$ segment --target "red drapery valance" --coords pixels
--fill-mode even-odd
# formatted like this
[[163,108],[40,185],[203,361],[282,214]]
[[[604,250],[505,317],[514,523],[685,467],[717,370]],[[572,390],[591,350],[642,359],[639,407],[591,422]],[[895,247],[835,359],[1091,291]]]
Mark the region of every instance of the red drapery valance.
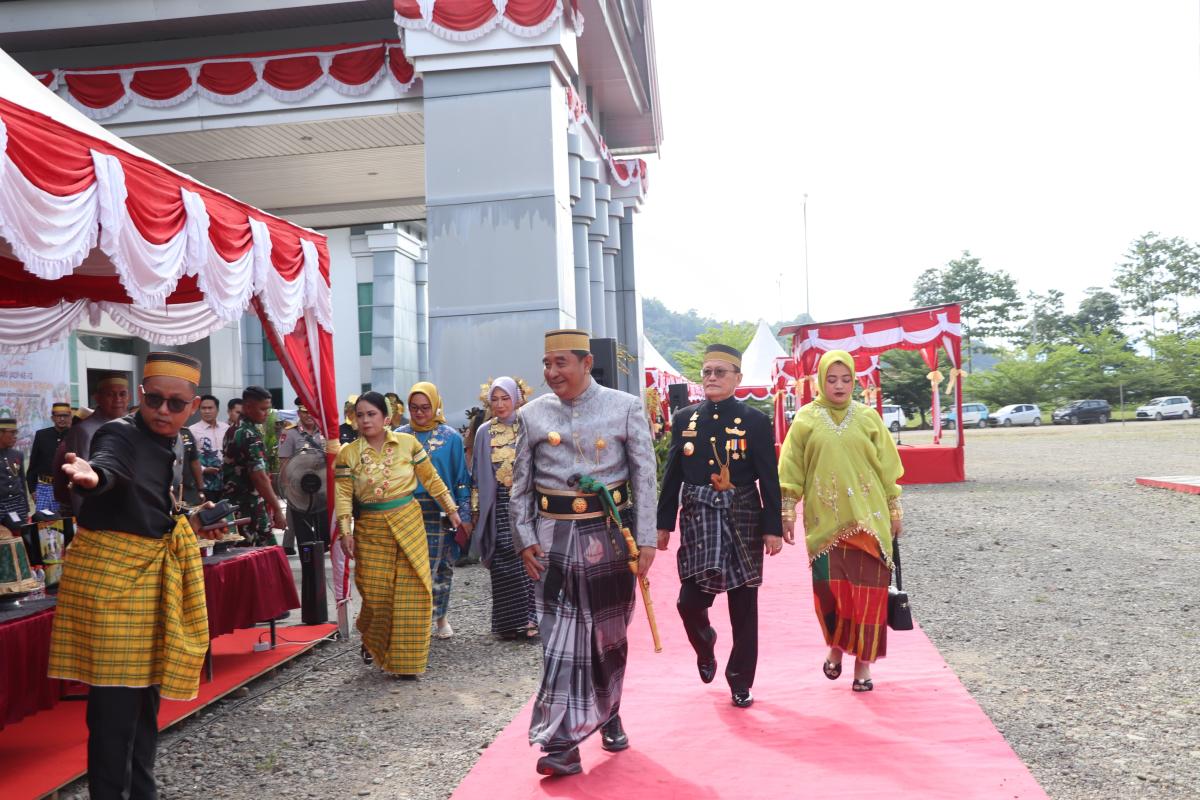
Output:
[[241,54],[230,56],[77,69],[60,69],[34,74],[49,89],[57,91],[91,119],[101,120],[113,116],[132,102],[145,107],[169,108],[187,101],[197,93],[211,101],[227,105],[244,103],[262,91],[283,102],[299,102],[327,85],[344,95],[363,95],[386,76],[403,91],[409,90],[415,79],[414,66],[406,59],[399,39],[382,41]]

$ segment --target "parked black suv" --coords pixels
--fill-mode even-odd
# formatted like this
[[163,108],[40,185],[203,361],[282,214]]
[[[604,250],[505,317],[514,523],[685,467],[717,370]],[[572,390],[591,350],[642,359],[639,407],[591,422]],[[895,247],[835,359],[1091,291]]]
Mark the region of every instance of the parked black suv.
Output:
[[1053,412],[1051,421],[1055,424],[1065,423],[1070,424],[1078,424],[1084,422],[1092,422],[1107,423],[1111,417],[1111,408],[1106,400],[1075,400]]

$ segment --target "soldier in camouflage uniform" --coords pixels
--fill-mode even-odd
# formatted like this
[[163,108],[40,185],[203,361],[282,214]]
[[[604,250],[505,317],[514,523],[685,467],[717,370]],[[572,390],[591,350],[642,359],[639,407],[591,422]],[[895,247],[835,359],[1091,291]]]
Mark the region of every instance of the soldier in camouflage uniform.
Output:
[[237,505],[239,517],[249,517],[252,521],[241,530],[246,539],[240,546],[273,546],[277,544],[272,533],[272,522],[276,528],[285,529],[287,525],[283,508],[272,487],[263,438],[256,425],[264,422],[271,407],[271,395],[263,387],[251,386],[244,389],[242,414],[238,424],[226,432],[223,450],[223,498]]

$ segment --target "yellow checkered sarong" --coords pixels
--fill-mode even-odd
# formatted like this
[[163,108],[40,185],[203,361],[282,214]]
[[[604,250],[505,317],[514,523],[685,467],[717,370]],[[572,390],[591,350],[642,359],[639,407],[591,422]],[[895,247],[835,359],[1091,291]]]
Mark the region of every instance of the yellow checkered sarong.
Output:
[[96,531],[80,527],[67,551],[52,632],[48,676],[100,686],[146,687],[159,684],[163,698],[189,701],[197,696],[201,669],[209,644],[207,612],[202,564],[196,538],[186,518],[181,516],[171,533],[159,540],[116,531]]
[[414,501],[393,510],[362,513],[355,525],[356,568],[355,583],[363,599],[362,609],[356,623],[366,647],[379,667],[388,672],[399,674],[418,674],[426,671],[431,632],[432,588],[425,528],[419,505]]

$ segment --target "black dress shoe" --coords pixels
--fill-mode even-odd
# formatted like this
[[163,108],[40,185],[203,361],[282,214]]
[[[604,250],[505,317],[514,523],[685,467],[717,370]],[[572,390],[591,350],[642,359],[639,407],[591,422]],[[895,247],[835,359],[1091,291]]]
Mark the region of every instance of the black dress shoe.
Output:
[[717,669],[717,662],[715,654],[715,646],[717,635],[715,628],[709,627],[705,636],[708,641],[708,652],[697,655],[697,668],[702,682],[706,684],[710,683],[714,680]]
[[749,708],[754,702],[750,689],[736,689],[732,691],[731,700],[733,705],[739,708]]
[[578,748],[573,748],[567,751],[547,754],[537,760],[536,770],[539,774],[549,776],[561,776],[579,774],[582,770],[581,761]]
[[602,728],[602,749],[611,752],[618,752],[627,749],[629,745],[628,737],[623,728],[619,715],[615,715]]

